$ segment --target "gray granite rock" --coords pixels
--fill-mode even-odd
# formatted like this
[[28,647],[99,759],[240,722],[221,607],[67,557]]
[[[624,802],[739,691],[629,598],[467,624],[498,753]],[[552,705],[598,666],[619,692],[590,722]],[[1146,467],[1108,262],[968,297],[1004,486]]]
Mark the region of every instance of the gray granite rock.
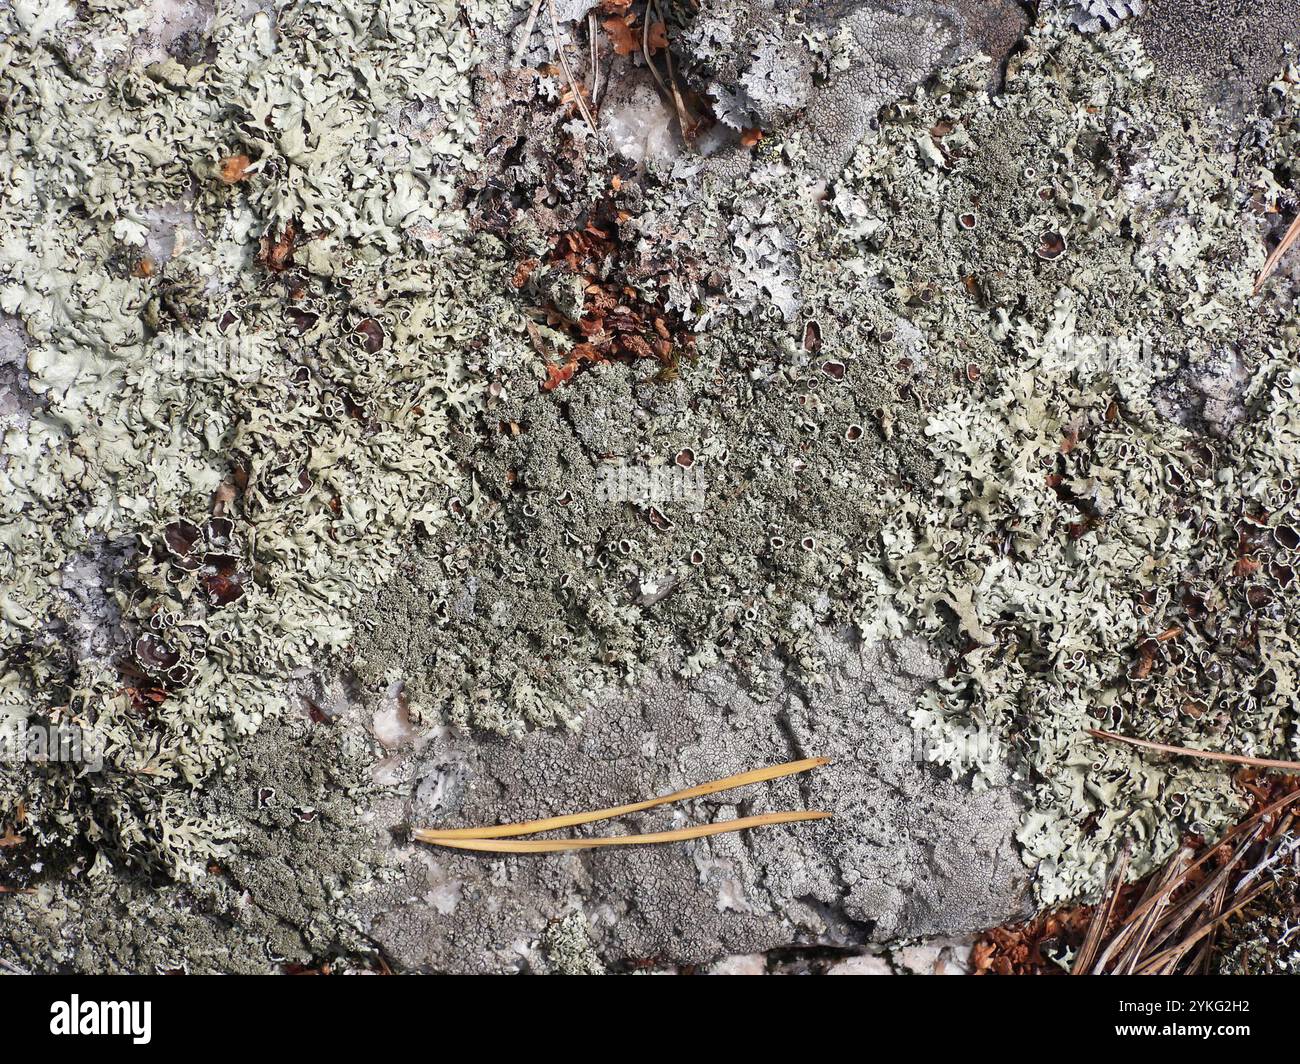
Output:
[[532,733],[514,741],[468,739],[441,732],[408,753],[406,794],[373,810],[373,825],[403,838],[406,827],[471,825],[528,819],[627,802],[768,764],[809,756],[829,756],[833,763],[806,776],[776,781],[576,830],[592,834],[645,832],[784,809],[826,809],[832,820],[769,828],[673,845],[528,856],[482,855],[404,844],[406,879],[366,901],[368,933],[401,968],[446,971],[544,969],[548,961],[536,944],[551,923],[574,912],[584,914],[595,950],[608,965],[704,962],[723,954],[746,954],[793,943],[849,945],[871,940],[973,931],[1017,916],[1028,909],[1027,877],[1013,846],[1022,806],[1010,786],[974,793],[914,759],[912,732],[903,714],[940,666],[922,643],[908,641],[886,646],[855,647],[839,642],[839,665],[826,689],[806,692],[784,682],[773,664],[768,696],[742,689],[727,672],[709,672],[690,682],[666,674],[589,714],[580,734]]

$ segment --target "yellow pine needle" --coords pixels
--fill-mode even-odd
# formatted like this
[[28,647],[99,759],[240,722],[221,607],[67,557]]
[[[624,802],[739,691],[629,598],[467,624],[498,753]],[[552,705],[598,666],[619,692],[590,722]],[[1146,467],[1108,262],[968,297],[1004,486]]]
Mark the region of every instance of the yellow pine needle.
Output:
[[1253,294],[1257,294],[1274,271],[1287,251],[1300,239],[1300,214],[1297,214],[1281,241],[1269,256],[1254,285]]
[[1164,753],[1199,758],[1280,771],[1300,772],[1300,762],[1258,758],[1176,746],[1136,738],[1098,729],[1088,729],[1088,734],[1094,738],[1131,745]]
[[796,811],[772,813],[668,831],[637,835],[553,840],[525,839],[449,838],[420,830],[415,832],[415,838],[438,846],[496,853],[554,853],[606,847],[672,843],[770,825],[824,819],[832,815],[826,811]]
[[829,763],[827,758],[809,758],[745,772],[644,801],[603,809],[511,824],[457,829],[419,829],[415,836],[423,841],[433,842],[451,839],[488,839],[539,833],[617,817],[664,805],[765,781],[802,773]]

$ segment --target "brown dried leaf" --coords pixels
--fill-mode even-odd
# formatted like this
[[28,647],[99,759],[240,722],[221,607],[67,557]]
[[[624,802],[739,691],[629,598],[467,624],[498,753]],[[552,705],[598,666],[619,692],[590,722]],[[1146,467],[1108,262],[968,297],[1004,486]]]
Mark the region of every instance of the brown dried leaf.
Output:
[[613,16],[603,21],[602,25],[608,34],[615,53],[621,56],[630,56],[639,50],[640,45],[639,36],[633,28],[634,15]]
[[234,154],[223,159],[220,164],[219,171],[220,180],[227,185],[232,185],[244,179],[251,164],[251,158],[244,154]]
[[281,272],[292,264],[296,233],[294,224],[290,222],[285,225],[278,238],[272,240],[269,235],[262,236],[259,260],[270,272]]

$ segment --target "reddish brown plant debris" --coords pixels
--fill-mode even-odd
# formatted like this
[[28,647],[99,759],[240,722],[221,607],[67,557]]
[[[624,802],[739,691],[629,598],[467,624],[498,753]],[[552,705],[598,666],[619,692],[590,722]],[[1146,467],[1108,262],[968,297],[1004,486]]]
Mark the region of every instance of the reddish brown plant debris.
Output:
[[609,36],[613,49],[618,56],[629,56],[640,50],[640,31],[635,27],[636,17],[634,13],[619,15],[615,15],[602,21],[601,25]]
[[276,239],[272,239],[269,233],[262,237],[259,260],[268,271],[279,273],[283,271],[293,264],[293,254],[295,246],[296,231],[293,222],[287,222]]
[[527,259],[518,264],[512,276],[511,283],[517,289],[522,289],[539,264],[538,260],[534,259]]
[[1067,973],[1050,958],[1080,945],[1091,921],[1092,907],[1077,907],[1055,910],[1040,914],[1025,923],[992,929],[979,938],[972,947],[971,960],[972,973],[978,975],[1061,975]]
[[160,704],[165,701],[167,694],[164,689],[156,687],[142,688],[129,686],[122,689],[132,709],[143,710]]
[[315,966],[298,963],[290,963],[284,966],[284,974],[300,976],[327,976],[333,973],[330,963],[326,962]]
[[228,185],[232,185],[244,179],[252,160],[246,154],[234,154],[221,160],[219,171],[219,176],[222,182]]
[[553,390],[570,379],[577,368],[577,362],[570,362],[560,366],[550,365],[546,366],[547,378],[542,385],[543,390],[549,391]]
[[576,321],[547,303],[544,307],[550,327],[568,334],[575,341],[558,364],[551,359],[535,327],[529,330],[535,346],[547,360],[547,377],[541,386],[548,392],[567,382],[582,367],[612,360],[648,360],[660,363],[660,373],[674,373],[679,355],[694,356],[694,338],[683,326],[678,316],[665,310],[660,296],[651,304],[640,290],[620,281],[608,265],[620,263],[632,253],[618,241],[618,210],[611,204],[603,202],[581,228],[557,234],[543,263],[527,260],[514,271],[527,280],[542,264],[582,280],[583,308]]

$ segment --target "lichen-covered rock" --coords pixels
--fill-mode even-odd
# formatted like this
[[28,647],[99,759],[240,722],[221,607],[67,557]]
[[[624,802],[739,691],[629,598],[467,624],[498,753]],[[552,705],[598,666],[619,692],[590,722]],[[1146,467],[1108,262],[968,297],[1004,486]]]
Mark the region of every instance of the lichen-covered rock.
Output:
[[1145,0],[1145,12],[1131,23],[1161,73],[1194,86],[1207,101],[1237,115],[1248,114],[1258,106],[1260,91],[1277,76],[1278,69],[1300,44],[1300,3],[1295,0],[1262,0],[1258,2],[1225,4],[1211,0]]
[[[29,756],[1,775],[0,876],[0,928],[0,956],[22,967],[218,969],[377,963],[376,940],[411,968],[582,970],[652,955],[697,960],[784,943],[968,931],[1018,908],[1022,875],[1043,904],[1090,893],[1123,843],[1143,872],[1191,832],[1213,837],[1243,808],[1228,770],[1093,744],[1089,726],[1255,756],[1297,753],[1297,255],[1257,286],[1259,270],[1298,209],[1294,0],[1217,11],[1179,0],[1108,6],[1107,32],[1080,33],[1072,4],[1040,4],[1033,27],[1012,0],[766,5],[557,6],[558,22],[509,0],[51,5],[22,0],[0,7],[0,430],[0,734],[65,728],[97,738],[95,761]],[[662,850],[508,863],[409,847],[404,826],[601,804],[788,757],[797,750],[836,756],[834,767],[745,800],[827,804],[834,821]],[[926,764],[876,753],[913,733]],[[718,800],[693,805],[697,818],[735,813]]]
[[[760,3],[705,3],[690,21],[679,49],[684,73],[708,95],[719,121],[737,130],[752,128],[803,137],[806,164],[822,177],[833,177],[874,124],[880,108],[945,65],[982,50],[1000,64],[1024,27],[1024,13],[1010,0],[987,3],[939,3],[928,0],[876,2],[786,8]],[[741,156],[734,150],[724,153],[720,164],[735,169]]]

